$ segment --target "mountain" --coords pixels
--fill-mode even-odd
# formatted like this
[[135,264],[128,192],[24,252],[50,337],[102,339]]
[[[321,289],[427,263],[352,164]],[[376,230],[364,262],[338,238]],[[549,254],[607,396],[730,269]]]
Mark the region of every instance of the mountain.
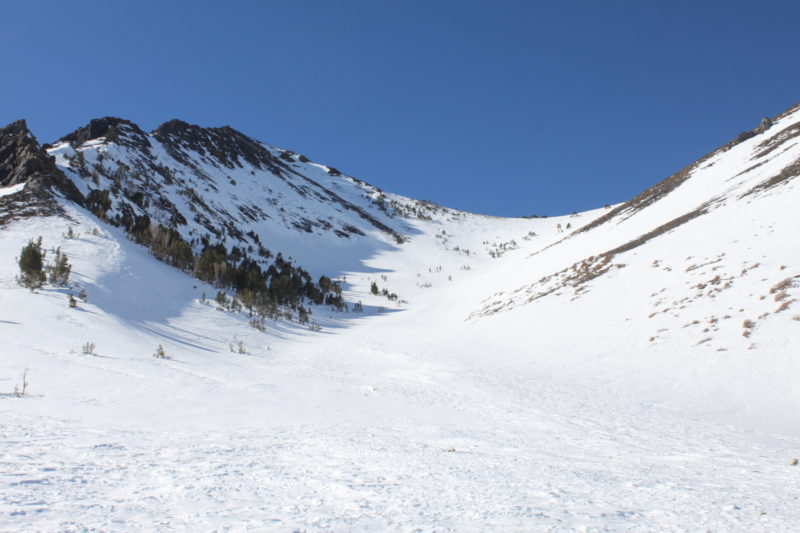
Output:
[[[229,127],[206,128],[171,119],[148,134],[129,120],[100,118],[50,144],[40,145],[22,120],[0,129],[0,295],[2,428],[6,445],[0,461],[0,530],[133,530],[157,528],[197,530],[644,531],[708,530],[792,531],[800,518],[800,506],[790,496],[800,488],[797,473],[800,329],[800,242],[793,234],[800,195],[800,105],[751,129],[625,203],[559,217],[508,219],[478,215],[392,194],[297,153],[261,143]],[[17,260],[40,237],[45,264],[66,256],[71,267],[68,283],[22,288]]]

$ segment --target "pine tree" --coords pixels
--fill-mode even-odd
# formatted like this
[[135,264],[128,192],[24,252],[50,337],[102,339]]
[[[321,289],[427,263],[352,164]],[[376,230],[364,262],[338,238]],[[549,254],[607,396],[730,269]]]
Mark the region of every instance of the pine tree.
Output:
[[48,267],[50,283],[54,285],[62,286],[67,285],[71,271],[71,266],[68,261],[66,254],[62,253],[58,247],[55,253],[55,261],[53,265]]
[[44,271],[44,259],[45,253],[42,249],[42,240],[41,236],[35,241],[31,240],[22,248],[18,263],[20,270],[20,274],[17,279],[19,284],[32,289],[41,287],[46,280],[46,275]]

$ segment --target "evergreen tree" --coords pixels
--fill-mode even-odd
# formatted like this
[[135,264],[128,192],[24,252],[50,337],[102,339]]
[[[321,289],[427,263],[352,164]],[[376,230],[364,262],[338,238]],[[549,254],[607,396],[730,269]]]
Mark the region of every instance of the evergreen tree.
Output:
[[54,285],[63,286],[68,283],[71,270],[71,266],[68,261],[67,255],[61,252],[60,248],[57,248],[55,254],[55,261],[53,265],[48,267],[49,277],[50,282]]
[[20,274],[18,278],[18,283],[24,287],[35,288],[41,287],[46,280],[46,275],[44,271],[44,259],[45,253],[42,249],[42,239],[41,236],[35,241],[31,240],[22,248],[18,263],[20,270]]

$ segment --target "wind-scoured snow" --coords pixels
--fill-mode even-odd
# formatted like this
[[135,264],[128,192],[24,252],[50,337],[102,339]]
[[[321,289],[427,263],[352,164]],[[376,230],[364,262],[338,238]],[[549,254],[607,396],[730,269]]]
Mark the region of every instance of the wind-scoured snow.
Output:
[[[787,132],[800,118],[794,109],[765,131],[703,159],[683,182],[648,205],[606,217],[612,208],[544,219],[499,219],[435,207],[377,190],[310,162],[297,171],[358,209],[404,237],[402,243],[356,212],[322,199],[303,201],[286,182],[247,166],[223,190],[218,164],[196,161],[219,190],[199,195],[221,220],[253,200],[253,191],[283,199],[284,211],[263,207],[269,218],[234,224],[311,269],[342,279],[348,301],[363,301],[364,313],[312,309],[320,332],[289,322],[268,322],[265,333],[250,327],[247,313],[218,310],[212,298],[216,289],[158,261],[119,230],[64,202],[65,215],[15,220],[0,229],[0,362],[0,531],[795,531],[800,520],[799,414],[800,243],[794,236],[800,188],[788,169],[800,158],[800,148]],[[29,290],[16,285],[16,259],[27,240],[42,236],[45,249],[61,248],[73,263],[72,287]],[[351,223],[364,233],[343,237],[321,227],[301,232],[291,222],[325,213],[334,228]],[[78,147],[91,163],[99,152],[133,163],[127,148],[99,140]],[[50,148],[58,163],[86,192],[95,185],[70,171],[71,145]],[[372,282],[398,295],[398,302],[368,293]],[[82,287],[88,297],[72,309],[66,299]],[[186,168],[182,188],[203,181]],[[152,154],[165,165],[170,156],[153,142]],[[160,190],[183,210],[184,195]],[[26,396],[15,396],[25,374],[29,384]],[[160,344],[168,358],[152,357]]]

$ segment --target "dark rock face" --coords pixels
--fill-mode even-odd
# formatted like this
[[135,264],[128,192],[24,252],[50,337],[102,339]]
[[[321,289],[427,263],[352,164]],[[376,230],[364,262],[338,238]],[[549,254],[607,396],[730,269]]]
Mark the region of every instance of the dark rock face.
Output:
[[6,187],[26,182],[26,192],[31,193],[39,197],[47,196],[49,191],[55,190],[60,192],[70,200],[81,204],[84,198],[75,186],[56,166],[54,162],[28,129],[25,120],[20,120],[0,129],[0,187]]
[[28,130],[24,120],[18,120],[0,130],[0,188],[28,182],[31,176],[46,170],[48,166],[47,156]]
[[203,157],[211,158],[221,165],[231,169],[242,167],[241,159],[256,168],[279,174],[286,169],[286,164],[274,156],[257,141],[228,126],[217,128],[205,128],[187,123],[177,119],[173,119],[161,125],[152,132],[153,137],[165,145],[171,156],[185,164],[192,165],[188,160],[188,151],[194,152]]

